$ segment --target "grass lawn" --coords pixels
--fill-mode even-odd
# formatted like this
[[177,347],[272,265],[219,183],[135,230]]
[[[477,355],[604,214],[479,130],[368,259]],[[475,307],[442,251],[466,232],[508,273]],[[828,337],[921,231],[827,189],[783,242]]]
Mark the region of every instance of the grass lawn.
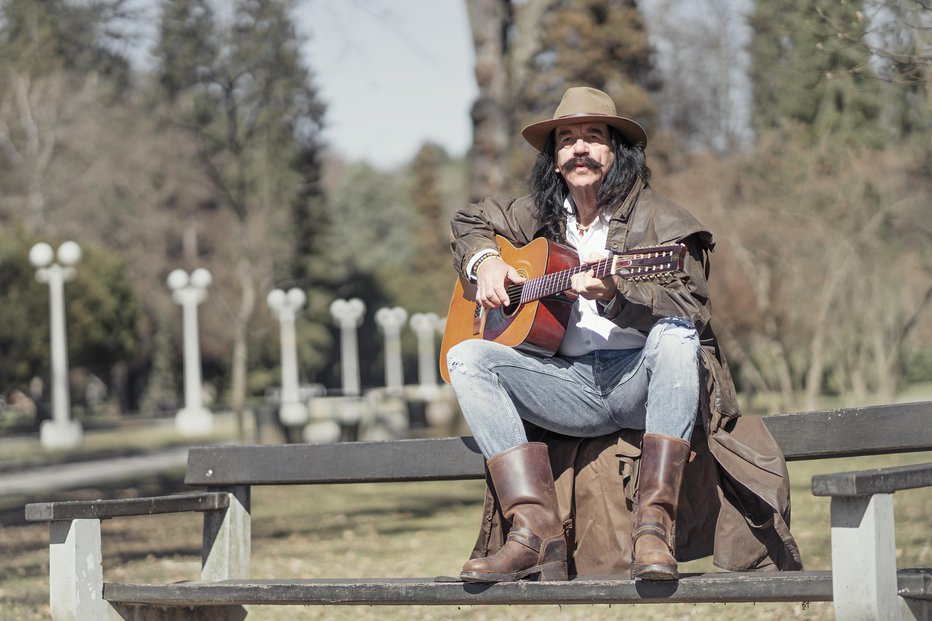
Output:
[[[253,493],[253,577],[264,578],[372,577],[449,575],[456,573],[469,554],[476,535],[481,508],[481,481],[462,482],[256,488]],[[830,603],[786,603],[778,604],[694,604],[621,606],[595,605],[498,607],[475,606],[403,607],[251,607],[249,619],[466,619],[473,620],[510,618],[516,615],[529,619],[673,619],[712,618],[729,620],[824,619],[832,617]],[[197,578],[202,521],[199,514],[114,519],[103,523],[105,581],[177,581]],[[6,561],[0,567],[0,621],[30,621],[48,618],[48,562],[46,525],[12,524],[0,529],[0,552]],[[807,569],[827,569],[830,565],[829,500],[812,496],[809,489],[811,474],[932,461],[932,453],[914,455],[790,463],[793,491],[793,531],[799,541]],[[932,489],[904,491],[894,496],[897,525],[897,554],[900,567],[932,565],[932,534],[928,516],[932,514]],[[91,490],[61,495],[68,498],[160,493],[170,482],[154,480],[131,490]],[[681,571],[715,571],[710,562],[703,560],[681,565]]]

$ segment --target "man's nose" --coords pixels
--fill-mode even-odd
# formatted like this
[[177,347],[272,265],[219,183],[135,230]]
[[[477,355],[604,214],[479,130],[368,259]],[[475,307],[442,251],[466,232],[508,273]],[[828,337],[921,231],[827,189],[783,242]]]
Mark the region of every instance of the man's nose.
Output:
[[588,152],[588,143],[582,138],[578,138],[574,145],[574,153],[580,154]]

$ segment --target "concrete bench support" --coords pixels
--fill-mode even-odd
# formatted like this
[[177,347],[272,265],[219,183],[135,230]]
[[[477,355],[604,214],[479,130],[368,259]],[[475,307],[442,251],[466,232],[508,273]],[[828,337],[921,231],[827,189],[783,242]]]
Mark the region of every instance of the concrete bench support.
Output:
[[50,601],[52,618],[58,621],[85,621],[93,619],[106,619],[109,606],[102,598],[103,577],[101,561],[101,538],[100,521],[96,519],[75,519],[66,521],[50,522]]
[[204,512],[204,521],[202,555],[202,580],[209,581],[239,579],[249,578],[251,557],[251,539],[250,486],[234,486],[226,490],[229,495],[229,506],[224,510]]
[[834,608],[837,621],[899,621],[893,511],[892,494],[877,494],[872,496],[836,496],[831,499],[831,530]]
[[831,496],[831,526],[834,608],[838,621],[895,621],[928,620],[930,616],[930,593],[925,582],[920,588],[898,588],[893,503],[893,492],[932,487],[932,463],[813,476],[812,487],[814,496]]

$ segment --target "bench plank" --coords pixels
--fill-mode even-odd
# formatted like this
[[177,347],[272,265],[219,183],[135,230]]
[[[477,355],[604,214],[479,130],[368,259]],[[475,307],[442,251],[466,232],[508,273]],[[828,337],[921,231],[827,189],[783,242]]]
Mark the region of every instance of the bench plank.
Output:
[[932,486],[932,463],[923,464],[819,475],[814,475],[812,481],[812,493],[816,496],[860,496],[878,494],[889,494],[902,490]]
[[158,497],[147,497],[82,501],[69,501],[34,503],[27,504],[25,508],[26,521],[63,521],[77,519],[103,519],[117,517],[183,512],[201,512],[228,508],[229,503],[228,494],[221,492],[190,492]]
[[787,460],[798,460],[860,456],[932,450],[932,401],[889,405],[882,405],[814,412],[770,415],[764,417],[765,423],[779,444]]
[[[485,476],[484,461],[472,437],[425,439],[309,445],[305,444],[280,445],[192,447],[189,452],[185,482],[189,485],[220,486],[242,484],[307,484],[481,479]],[[781,447],[788,461],[810,459],[932,450],[932,403],[926,402],[765,416],[764,421]]]
[[[249,604],[256,605],[316,604],[425,605],[649,603],[671,603],[832,601],[832,580],[830,571],[799,572],[731,573],[684,574],[678,582],[636,582],[628,578],[581,578],[564,582],[516,582],[485,585],[435,581],[431,578],[296,580],[285,581],[255,580],[211,582],[191,582],[160,585],[106,583],[103,596],[109,601],[129,605],[173,606]],[[915,576],[906,576],[906,580],[915,580]]]
[[237,445],[206,447],[192,447],[189,452],[185,481],[187,485],[283,484],[383,482],[457,480],[484,478],[484,461],[473,438],[418,439],[375,442],[354,442],[313,445],[300,444],[282,445]]

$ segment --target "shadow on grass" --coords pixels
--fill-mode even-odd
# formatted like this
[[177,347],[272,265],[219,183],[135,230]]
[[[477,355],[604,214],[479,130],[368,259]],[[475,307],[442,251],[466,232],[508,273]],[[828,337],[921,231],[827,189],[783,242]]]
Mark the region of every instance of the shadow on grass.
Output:
[[291,518],[287,524],[280,527],[272,526],[264,529],[262,520],[254,521],[253,526],[258,536],[271,539],[284,539],[298,535],[311,536],[323,539],[339,538],[346,530],[373,525],[380,535],[408,534],[424,530],[424,522],[434,518],[437,514],[466,507],[482,506],[484,497],[465,498],[461,495],[449,495],[426,498],[422,497],[406,497],[400,494],[396,496],[397,504],[390,506],[368,507],[353,507],[350,515],[344,508],[307,515],[303,522],[300,518]]
[[25,505],[30,503],[123,498],[164,495],[192,490],[183,484],[183,475],[156,474],[131,483],[115,483],[111,485],[97,485],[92,488],[83,488],[0,498],[0,527],[14,527],[35,524],[25,521]]

